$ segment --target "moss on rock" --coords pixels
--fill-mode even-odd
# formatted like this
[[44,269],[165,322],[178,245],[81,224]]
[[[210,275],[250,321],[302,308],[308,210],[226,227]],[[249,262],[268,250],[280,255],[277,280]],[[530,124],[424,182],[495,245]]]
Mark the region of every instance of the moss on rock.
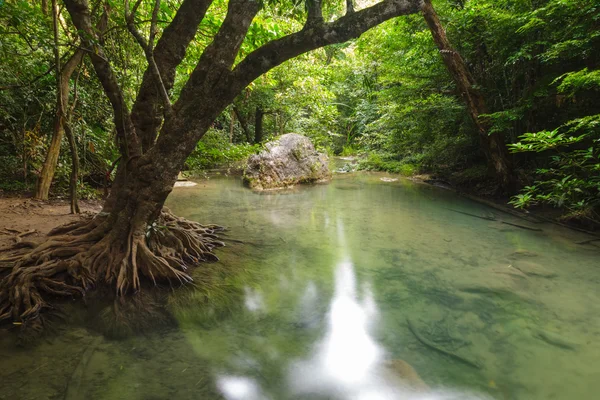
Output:
[[260,190],[284,188],[301,183],[307,183],[322,182],[331,179],[331,173],[329,169],[329,160],[326,154],[317,152],[309,138],[298,134],[289,133],[281,136],[266,144],[265,150],[256,155],[252,155],[249,159],[243,176],[244,182],[249,188]]

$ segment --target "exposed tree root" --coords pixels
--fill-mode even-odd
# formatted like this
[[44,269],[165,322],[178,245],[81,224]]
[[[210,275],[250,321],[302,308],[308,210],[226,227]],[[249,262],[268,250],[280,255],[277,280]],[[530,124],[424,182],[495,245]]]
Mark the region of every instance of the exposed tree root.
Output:
[[108,216],[97,215],[94,219],[84,219],[56,228],[48,234],[48,240],[39,244],[23,241],[4,251],[0,258],[0,321],[11,321],[16,324],[32,325],[44,310],[53,308],[49,301],[57,297],[84,297],[86,292],[98,285],[108,285],[116,290],[117,296],[139,291],[144,281],[157,285],[161,282],[172,284],[183,284],[193,281],[187,269],[203,261],[218,261],[212,250],[225,244],[217,238],[217,234],[225,229],[215,225],[204,225],[176,217],[165,209],[156,222],[149,227],[133,228],[127,224],[117,223]]

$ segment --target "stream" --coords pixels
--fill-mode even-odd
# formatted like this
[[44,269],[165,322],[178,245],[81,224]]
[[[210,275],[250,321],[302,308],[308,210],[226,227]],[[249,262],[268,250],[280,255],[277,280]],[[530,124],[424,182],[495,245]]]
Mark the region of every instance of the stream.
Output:
[[244,188],[237,177],[215,177],[198,181],[198,186],[175,188],[166,205],[177,215],[201,222],[228,226],[228,246],[217,251],[221,262],[202,265],[192,273],[201,286],[204,268],[232,271],[220,277],[218,289],[206,292],[173,291],[168,302],[178,327],[158,326],[139,335],[118,339],[104,337],[83,318],[76,318],[34,347],[16,348],[7,334],[0,337],[0,399],[207,399],[246,400],[329,399],[333,400],[440,399],[596,399],[600,390],[600,250],[597,246],[576,244],[590,237],[555,225],[529,222],[466,199],[444,189],[405,180],[384,182],[382,173],[338,174],[330,184],[299,187],[283,191],[256,193]]

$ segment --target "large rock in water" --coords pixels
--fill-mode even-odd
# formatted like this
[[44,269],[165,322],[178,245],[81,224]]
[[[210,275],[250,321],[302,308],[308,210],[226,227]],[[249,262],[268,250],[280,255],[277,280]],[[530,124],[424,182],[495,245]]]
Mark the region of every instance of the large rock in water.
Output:
[[247,167],[244,172],[244,183],[253,189],[274,189],[286,187],[301,183],[309,183],[325,181],[331,179],[331,173],[328,166],[329,160],[327,155],[316,151],[311,141],[306,137],[298,134],[290,133],[281,136],[266,144],[266,149],[255,155],[250,156]]

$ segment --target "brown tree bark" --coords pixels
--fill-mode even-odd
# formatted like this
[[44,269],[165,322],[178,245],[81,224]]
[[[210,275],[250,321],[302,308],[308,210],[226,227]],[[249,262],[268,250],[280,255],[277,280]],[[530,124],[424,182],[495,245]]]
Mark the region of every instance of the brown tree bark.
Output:
[[63,124],[65,132],[68,142],[71,156],[72,166],[70,177],[69,191],[70,195],[70,210],[71,214],[80,214],[80,209],[78,203],[78,192],[77,194],[79,175],[79,159],[74,132],[72,131],[70,115],[67,115]]
[[[53,132],[50,144],[40,173],[38,177],[34,198],[41,200],[48,200],[49,192],[54,176],[60,153],[61,144],[65,131],[63,122],[56,113],[53,128]],[[69,103],[70,81],[77,66],[81,64],[85,55],[84,49],[78,48],[61,68],[60,76],[56,78],[61,82],[60,90],[62,103],[65,110],[73,107],[68,107]],[[100,42],[102,42],[102,33],[106,30],[108,15],[104,11],[96,27],[100,37]],[[59,99],[57,97],[57,109]],[[67,119],[70,119],[70,111]]]
[[354,0],[346,0],[346,13],[350,13],[354,12]]
[[[64,129],[63,122],[58,113],[56,113],[53,126],[53,132],[51,140],[37,183],[34,198],[42,200],[47,200],[60,153],[60,148],[64,133]],[[64,105],[69,105],[70,80],[75,70],[83,58],[84,52],[79,49],[69,58],[62,68],[60,74],[57,78],[61,83],[60,93],[62,98],[57,99],[57,110],[59,101]]]
[[516,181],[509,153],[505,141],[504,135],[498,132],[490,133],[490,121],[480,116],[488,113],[484,97],[476,88],[477,86],[461,55],[453,48],[447,37],[446,33],[430,0],[424,0],[422,12],[433,37],[434,41],[440,52],[444,63],[457,86],[465,103],[470,116],[476,126],[482,150],[502,189],[506,192],[514,192]]
[[245,116],[239,108],[234,104],[233,105],[233,109],[235,113],[246,138],[247,142],[251,144],[253,143],[252,136]]
[[257,107],[256,109],[255,116],[255,133],[254,142],[257,143],[261,143],[263,139],[263,124],[264,112],[261,107]]
[[[153,52],[154,59],[159,70],[165,90],[170,92],[174,84],[177,66],[181,63],[186,54],[186,50],[196,34],[198,27],[213,0],[186,0],[181,5],[171,23],[163,32]],[[164,110],[160,100],[159,89],[153,79],[151,71],[146,71],[144,76],[131,112],[131,118],[143,145],[143,152],[147,151],[153,144],[163,121]]]
[[235,126],[236,113],[234,109],[232,107],[230,114],[230,123],[229,138],[229,142],[230,144],[233,143],[234,130]]
[[[214,260],[213,248],[223,245],[214,234],[221,229],[213,225],[205,226],[173,216],[163,206],[188,156],[219,114],[257,77],[291,58],[326,45],[344,42],[391,18],[418,12],[421,6],[421,0],[386,0],[368,8],[348,14],[330,23],[319,18],[320,10],[312,9],[303,30],[268,43],[254,51],[234,67],[234,63],[249,27],[261,6],[259,0],[230,0],[226,16],[211,44],[207,46],[169,114],[161,111],[163,102],[159,92],[152,89],[153,74],[147,70],[132,113],[128,108],[112,67],[104,52],[91,23],[88,0],[64,0],[84,47],[88,49],[93,66],[113,109],[121,157],[112,191],[100,213],[90,221],[82,221],[55,229],[50,240],[32,249],[17,248],[0,258],[0,264],[12,267],[0,269],[0,320],[25,321],[24,325],[37,320],[50,296],[80,296],[95,285],[110,285],[120,295],[139,291],[144,283],[155,284],[159,282],[182,283],[192,281],[188,269],[201,261]],[[200,0],[183,0],[175,19],[165,30],[154,51],[155,61],[165,87],[169,87],[169,76],[180,62],[205,10]],[[159,49],[163,40],[165,61],[161,61]],[[188,15],[179,15],[183,9]]]
[[[53,48],[57,81],[57,103],[56,107],[55,132],[59,137],[61,130],[65,132],[68,138],[70,147],[72,163],[72,167],[70,183],[70,193],[71,213],[80,213],[77,197],[77,186],[79,163],[75,140],[70,124],[70,118],[71,110],[67,111],[68,101],[68,91],[66,93],[62,90],[68,90],[68,84],[62,81],[63,77],[59,48],[59,31],[58,26],[59,12],[56,0],[52,0],[52,15],[54,44]],[[72,72],[70,70],[69,79]]]

